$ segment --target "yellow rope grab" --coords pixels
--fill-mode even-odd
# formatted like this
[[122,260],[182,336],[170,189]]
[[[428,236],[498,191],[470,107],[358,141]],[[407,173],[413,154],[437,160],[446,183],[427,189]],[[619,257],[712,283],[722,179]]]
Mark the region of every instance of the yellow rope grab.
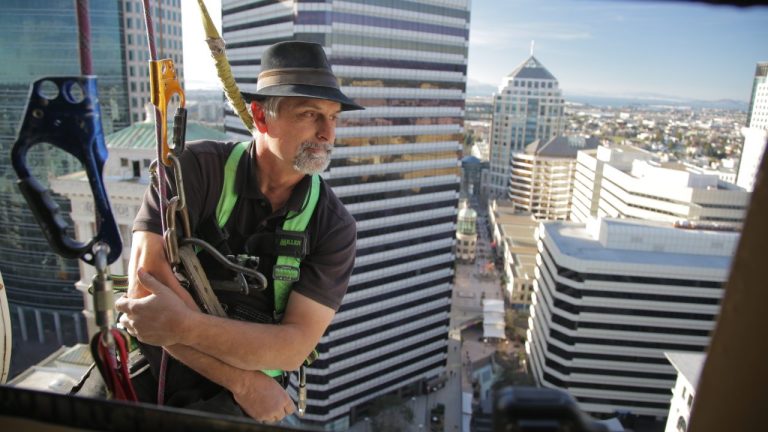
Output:
[[198,0],[206,35],[206,41],[208,45],[215,63],[217,73],[223,85],[226,96],[232,106],[249,132],[253,132],[253,120],[246,107],[245,103],[234,79],[229,62],[226,56],[226,45],[215,26],[209,15],[203,0]]

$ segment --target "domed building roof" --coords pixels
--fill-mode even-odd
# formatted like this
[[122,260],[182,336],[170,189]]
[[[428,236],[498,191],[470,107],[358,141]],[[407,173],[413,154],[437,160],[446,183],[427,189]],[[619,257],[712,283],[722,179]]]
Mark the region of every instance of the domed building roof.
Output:
[[476,235],[477,212],[473,209],[469,207],[466,200],[462,200],[460,205],[462,208],[458,211],[457,232],[466,235]]
[[465,207],[460,210],[458,214],[458,218],[461,219],[476,219],[477,217],[477,213],[474,209],[467,207]]

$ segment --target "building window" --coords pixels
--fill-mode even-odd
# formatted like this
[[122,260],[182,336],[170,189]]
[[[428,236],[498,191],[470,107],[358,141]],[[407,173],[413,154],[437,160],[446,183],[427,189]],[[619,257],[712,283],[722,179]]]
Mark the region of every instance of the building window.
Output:
[[128,165],[128,159],[126,158],[120,158],[120,166],[123,167],[127,167]]
[[678,419],[677,424],[677,431],[681,432],[685,432],[687,428],[687,423],[684,417],[680,416]]
[[693,395],[689,394],[688,396],[687,405],[689,409],[692,407],[693,399]]

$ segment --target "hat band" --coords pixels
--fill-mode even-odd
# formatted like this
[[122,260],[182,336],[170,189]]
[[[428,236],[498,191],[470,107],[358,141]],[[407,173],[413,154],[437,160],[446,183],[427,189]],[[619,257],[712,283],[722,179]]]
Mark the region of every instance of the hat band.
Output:
[[273,69],[259,73],[257,83],[257,91],[267,87],[278,85],[306,85],[328,87],[338,89],[338,82],[335,76],[326,69],[316,68],[285,68],[281,69]]

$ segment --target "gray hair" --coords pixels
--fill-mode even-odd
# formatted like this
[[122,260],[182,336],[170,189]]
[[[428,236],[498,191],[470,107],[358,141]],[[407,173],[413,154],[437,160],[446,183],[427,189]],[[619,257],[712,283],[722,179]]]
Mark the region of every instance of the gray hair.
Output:
[[266,117],[273,119],[277,118],[279,110],[279,107],[284,98],[285,97],[279,96],[270,96],[261,101],[256,101],[261,105],[262,109],[265,113]]

